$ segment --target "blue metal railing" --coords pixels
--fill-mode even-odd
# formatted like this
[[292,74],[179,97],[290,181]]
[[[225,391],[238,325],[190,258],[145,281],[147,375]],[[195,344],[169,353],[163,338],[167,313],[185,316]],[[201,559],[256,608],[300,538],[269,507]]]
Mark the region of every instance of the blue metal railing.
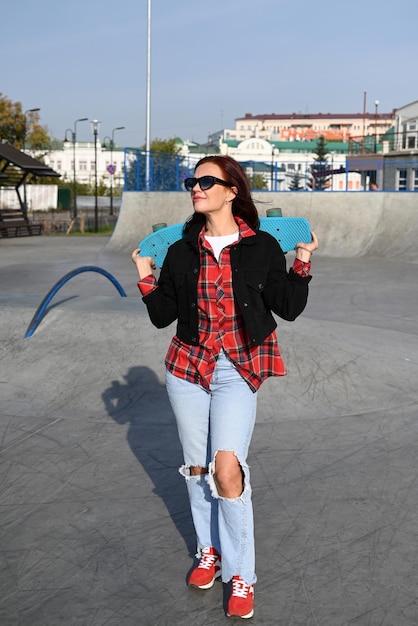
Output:
[[94,266],[84,266],[69,272],[60,279],[50,290],[46,295],[37,309],[29,325],[24,337],[29,339],[33,335],[36,329],[41,322],[47,311],[47,308],[49,304],[58,291],[70,280],[75,276],[87,272],[96,272],[106,277],[115,287],[122,297],[127,297],[124,289],[114,276],[102,268]]
[[[418,191],[418,156],[401,158],[382,158],[382,154],[366,154],[369,160],[362,163],[362,155],[353,155],[346,156],[344,164],[332,155],[328,155],[324,161],[312,161],[312,158],[298,161],[286,160],[257,161],[253,160],[240,161],[247,175],[252,191],[338,191],[369,190],[371,181],[379,181],[379,189],[387,191]],[[201,156],[171,154],[156,152],[149,152],[149,177],[146,181],[146,168],[147,154],[145,150],[126,147],[124,168],[125,174],[124,191],[184,191],[184,179],[192,175],[197,162]],[[354,182],[353,178],[355,173],[359,175]],[[407,172],[405,183],[405,169]]]

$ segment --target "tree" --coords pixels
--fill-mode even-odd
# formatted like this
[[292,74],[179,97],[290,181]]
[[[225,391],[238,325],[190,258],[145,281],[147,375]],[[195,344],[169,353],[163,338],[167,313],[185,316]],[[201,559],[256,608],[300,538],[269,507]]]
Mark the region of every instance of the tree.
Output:
[[266,190],[267,188],[267,183],[263,174],[261,173],[254,173],[250,174],[247,174],[247,178],[249,185],[252,190]]
[[303,187],[301,184],[301,176],[299,171],[296,171],[293,175],[291,181],[289,185],[289,190],[294,191],[298,191],[303,189]]
[[[180,167],[180,158],[178,154],[180,150],[180,146],[176,138],[165,140],[157,139],[152,140],[150,147],[149,161],[150,169],[150,191],[164,191],[177,190],[181,176]],[[130,151],[128,155],[128,164],[125,181],[127,189],[131,191],[138,191],[146,189],[147,185],[146,177],[147,157],[144,145],[143,148]]]
[[316,156],[313,163],[310,168],[311,177],[307,185],[313,190],[325,190],[329,185],[331,177],[329,173],[329,165],[326,157],[328,153],[326,147],[324,136],[319,136],[315,152]]
[[49,147],[51,140],[48,133],[47,127],[43,126],[39,123],[40,118],[38,111],[24,113],[21,102],[14,102],[0,92],[0,141],[6,142],[18,149],[22,149],[24,144],[27,149],[29,147],[34,150],[44,150]]
[[153,188],[155,191],[162,190],[176,190],[178,182],[178,168],[179,160],[177,155],[181,147],[177,143],[175,137],[167,140],[155,139],[151,142],[152,160],[152,170]]
[[[180,147],[177,142],[176,138],[172,138],[165,140],[160,139],[156,138],[151,141],[150,148],[151,152],[154,152],[170,154],[176,154],[180,151]],[[143,145],[141,149],[145,150],[145,145]]]

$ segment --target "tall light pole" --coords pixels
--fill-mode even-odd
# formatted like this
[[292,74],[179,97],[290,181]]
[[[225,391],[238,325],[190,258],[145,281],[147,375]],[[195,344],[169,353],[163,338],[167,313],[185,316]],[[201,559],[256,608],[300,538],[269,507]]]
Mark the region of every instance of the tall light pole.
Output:
[[26,138],[27,128],[27,115],[28,113],[37,112],[41,110],[38,106],[37,108],[33,108],[25,111],[24,114],[24,126],[23,131],[22,146],[22,150],[24,153],[25,149]]
[[379,100],[375,100],[374,105],[375,103],[375,128],[374,147],[374,152],[377,153],[377,128],[378,112]]
[[146,191],[150,191],[150,122],[151,100],[151,0],[148,0],[147,27],[147,59],[146,82],[146,155],[145,178],[145,185]]
[[113,215],[113,177],[115,172],[115,168],[113,162],[113,151],[115,143],[114,142],[114,135],[115,131],[122,130],[126,128],[123,126],[112,129],[112,134],[111,138],[107,137],[104,138],[103,143],[104,143],[106,139],[110,139],[110,167],[108,167],[108,171],[110,176],[110,215]]
[[94,138],[94,153],[95,157],[94,164],[95,193],[94,218],[94,229],[97,234],[98,230],[98,189],[97,166],[97,140],[99,129],[100,121],[95,119],[91,121]]
[[363,98],[363,122],[362,143],[362,154],[364,154],[365,150],[365,139],[366,119],[366,107],[367,93],[368,92],[364,91]]
[[270,146],[272,147],[271,164],[271,191],[276,191],[276,164],[274,158],[277,153],[277,149],[275,148],[273,144]]
[[[27,121],[27,114],[40,111],[39,107],[35,108],[33,108],[25,111],[24,114],[24,125],[23,130],[22,147],[22,151],[25,152],[26,145]],[[26,181],[26,177],[25,175],[24,186],[24,200],[25,214],[27,214],[27,200]]]
[[76,169],[76,130],[78,122],[88,121],[88,117],[78,118],[80,119],[75,120],[73,129],[66,129],[65,133],[65,137],[64,141],[67,141],[67,133],[69,132],[71,133],[71,137],[73,152],[73,219],[77,219],[77,192]]

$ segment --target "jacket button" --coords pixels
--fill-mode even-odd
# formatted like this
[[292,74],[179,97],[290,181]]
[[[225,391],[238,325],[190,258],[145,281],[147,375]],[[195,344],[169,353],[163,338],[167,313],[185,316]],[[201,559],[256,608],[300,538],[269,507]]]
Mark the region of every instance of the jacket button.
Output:
[[196,303],[194,302],[191,303],[191,308],[195,308],[196,307]]
[[197,340],[196,337],[192,337],[192,342],[195,343],[196,343]]
[[196,273],[198,272],[198,269],[196,268],[194,268],[193,272]]
[[258,286],[258,289],[261,290],[263,289],[263,284],[260,283]]
[[244,302],[244,307],[247,307],[248,305],[248,303]]

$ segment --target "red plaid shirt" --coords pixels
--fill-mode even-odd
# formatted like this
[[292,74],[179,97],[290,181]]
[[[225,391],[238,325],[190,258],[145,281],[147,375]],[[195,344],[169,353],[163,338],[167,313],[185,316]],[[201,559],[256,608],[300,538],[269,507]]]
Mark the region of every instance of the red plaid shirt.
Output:
[[[175,375],[191,382],[196,383],[209,390],[212,376],[219,353],[223,349],[252,390],[256,391],[266,377],[286,375],[286,369],[278,347],[275,330],[260,346],[252,347],[240,311],[236,309],[233,292],[231,267],[229,257],[229,245],[223,249],[217,262],[210,245],[205,239],[203,227],[199,237],[200,260],[201,262],[197,296],[199,323],[199,346],[192,346],[184,343],[174,336],[169,347],[165,361],[167,369]],[[138,282],[138,286],[143,296],[158,286],[155,276],[151,275]],[[239,239],[254,235],[254,231],[241,219],[235,218],[239,226]],[[303,276],[309,275],[310,264],[295,260],[293,270]]]

